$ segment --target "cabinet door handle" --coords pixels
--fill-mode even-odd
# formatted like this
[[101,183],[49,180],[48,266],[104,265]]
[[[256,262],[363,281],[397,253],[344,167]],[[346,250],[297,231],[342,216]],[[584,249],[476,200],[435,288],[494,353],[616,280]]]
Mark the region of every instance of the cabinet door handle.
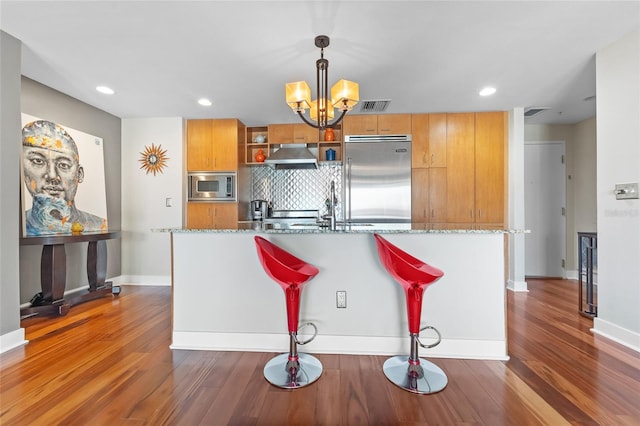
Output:
[[478,209],[478,218],[479,218],[483,217],[481,215],[481,209]]
[[434,218],[435,216],[434,209],[431,209],[431,217]]
[[435,164],[434,163],[434,155],[432,152],[431,157],[431,165]]
[[474,210],[472,209],[470,209],[470,218],[473,219],[474,217]]
[[426,153],[427,152],[423,153],[423,158],[422,160],[423,164],[427,164],[426,159]]

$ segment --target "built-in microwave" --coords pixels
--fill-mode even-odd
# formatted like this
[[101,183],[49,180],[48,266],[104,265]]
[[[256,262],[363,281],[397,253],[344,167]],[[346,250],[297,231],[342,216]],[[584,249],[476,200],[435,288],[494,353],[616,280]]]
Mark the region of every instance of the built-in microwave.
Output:
[[188,197],[189,201],[236,201],[237,183],[237,174],[234,172],[190,172],[188,175]]

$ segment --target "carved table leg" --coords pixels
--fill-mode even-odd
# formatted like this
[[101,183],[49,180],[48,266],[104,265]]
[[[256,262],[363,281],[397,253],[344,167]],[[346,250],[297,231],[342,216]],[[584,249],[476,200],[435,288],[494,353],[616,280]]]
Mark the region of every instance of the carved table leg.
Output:
[[106,282],[107,260],[107,244],[103,239],[98,241],[90,241],[88,245],[87,254],[87,273],[89,285],[88,293],[82,294],[74,297],[70,300],[71,306],[103,297],[111,294],[118,295],[120,292],[120,286],[113,287],[111,282]]
[[41,260],[41,283],[42,295],[37,302],[33,303],[31,307],[21,309],[21,318],[37,315],[65,315],[68,311],[70,306],[68,302],[64,300],[64,295],[66,284],[66,253],[64,244],[43,245]]
[[66,254],[64,244],[55,244],[53,245],[47,245],[43,246],[41,261],[41,286],[43,294],[43,299],[49,303],[58,301],[63,299],[66,283]]
[[87,270],[89,286],[89,291],[94,291],[105,285],[107,265],[107,250],[106,241],[102,240],[98,241],[90,241],[88,245],[87,258]]

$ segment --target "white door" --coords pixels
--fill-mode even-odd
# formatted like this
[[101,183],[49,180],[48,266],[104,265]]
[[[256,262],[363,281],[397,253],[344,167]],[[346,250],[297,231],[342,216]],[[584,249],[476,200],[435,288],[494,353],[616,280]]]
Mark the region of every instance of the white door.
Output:
[[524,151],[525,161],[525,227],[532,232],[525,236],[525,275],[533,277],[565,277],[564,271],[565,245],[565,185],[564,142],[555,142],[551,143],[526,143]]

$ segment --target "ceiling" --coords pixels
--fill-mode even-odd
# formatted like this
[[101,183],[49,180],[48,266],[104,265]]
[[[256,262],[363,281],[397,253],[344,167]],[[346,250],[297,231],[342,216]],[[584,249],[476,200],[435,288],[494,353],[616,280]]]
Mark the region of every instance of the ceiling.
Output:
[[[327,34],[332,40],[324,55],[329,61],[329,85],[342,78],[359,82],[361,100],[391,100],[387,113],[507,110],[517,107],[549,107],[525,123],[575,123],[595,115],[595,53],[634,30],[640,28],[640,1],[315,1],[49,1],[0,1],[0,29],[23,41],[22,64],[23,75],[119,117],[240,118],[247,126],[300,121],[283,100],[285,82],[307,80],[315,95],[315,62],[321,52],[314,45],[315,35]],[[491,97],[478,97],[479,90],[488,84],[498,91]],[[99,94],[94,87],[103,84],[116,90],[114,95]],[[213,101],[212,107],[202,107],[195,102],[203,96]]]

